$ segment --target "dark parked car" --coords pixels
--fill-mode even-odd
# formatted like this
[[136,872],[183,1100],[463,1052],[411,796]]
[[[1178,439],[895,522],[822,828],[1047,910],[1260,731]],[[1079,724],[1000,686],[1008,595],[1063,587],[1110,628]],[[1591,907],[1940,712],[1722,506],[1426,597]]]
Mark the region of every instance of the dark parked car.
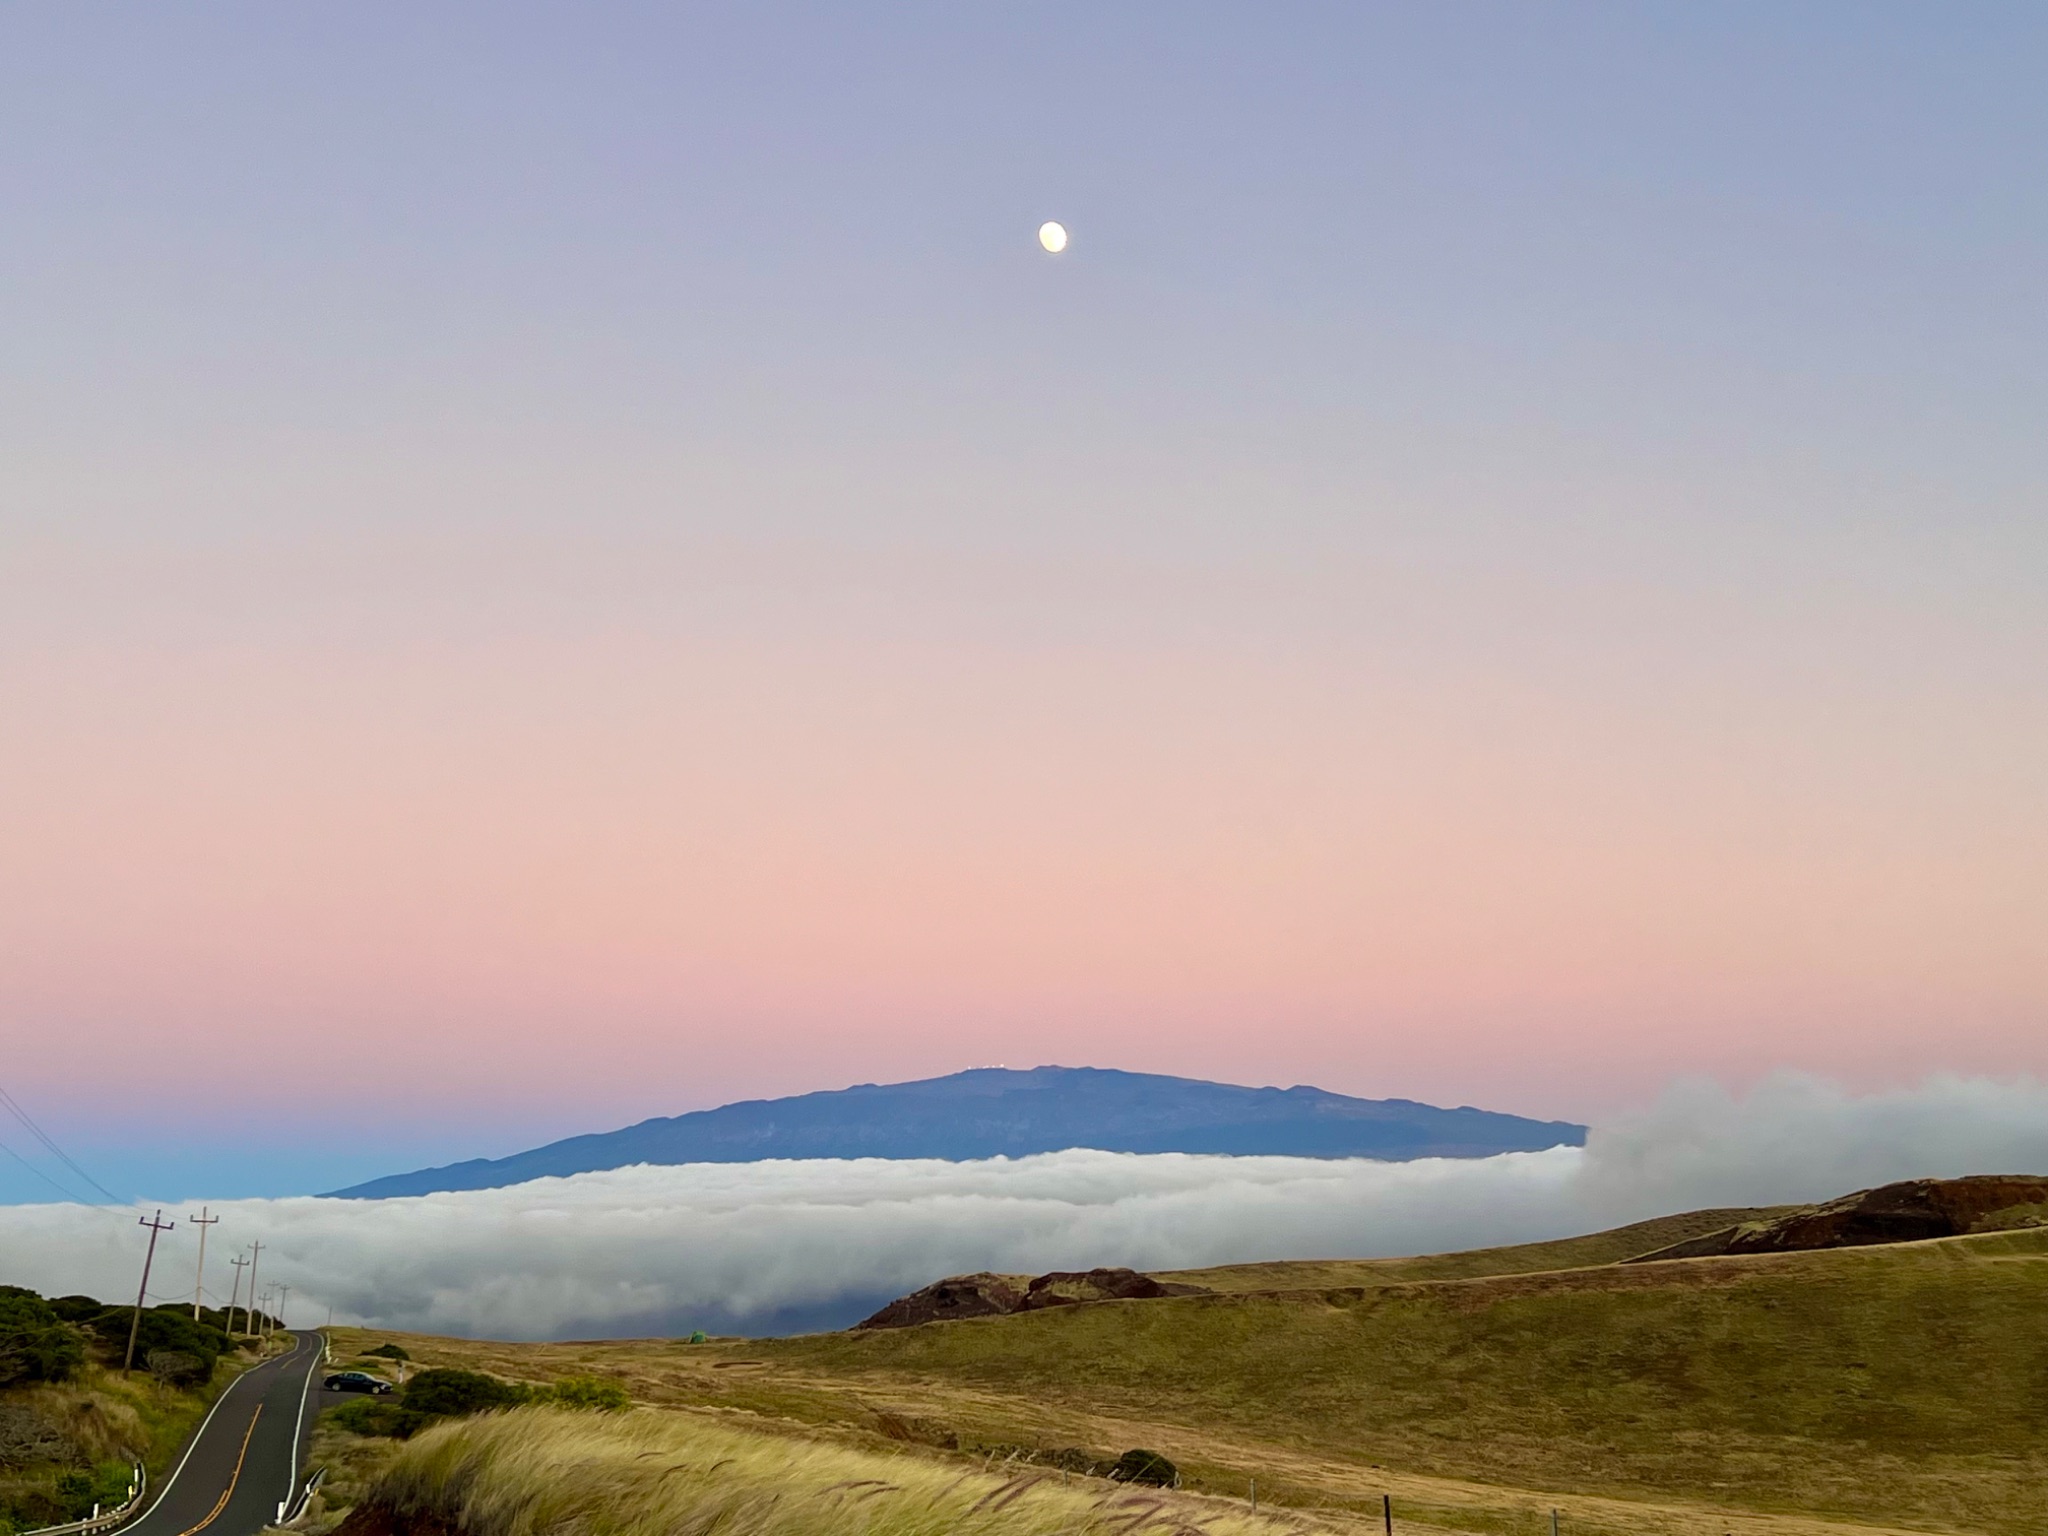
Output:
[[365,1372],[349,1371],[325,1376],[323,1385],[326,1390],[340,1392],[364,1392],[376,1394],[389,1394],[393,1389],[390,1384]]

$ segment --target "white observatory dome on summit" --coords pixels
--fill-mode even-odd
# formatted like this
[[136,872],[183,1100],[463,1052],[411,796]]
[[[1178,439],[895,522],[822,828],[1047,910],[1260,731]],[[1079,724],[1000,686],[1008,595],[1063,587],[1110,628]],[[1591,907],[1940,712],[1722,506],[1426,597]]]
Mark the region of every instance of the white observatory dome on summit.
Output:
[[1068,243],[1068,232],[1060,222],[1048,221],[1041,225],[1038,231],[1038,240],[1045,251],[1052,254],[1057,254],[1063,251]]

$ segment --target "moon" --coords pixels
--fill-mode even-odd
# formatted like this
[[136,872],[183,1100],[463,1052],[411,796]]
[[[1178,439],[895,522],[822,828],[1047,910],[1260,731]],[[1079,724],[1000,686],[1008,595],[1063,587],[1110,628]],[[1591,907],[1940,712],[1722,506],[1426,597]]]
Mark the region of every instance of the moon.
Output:
[[1047,221],[1041,225],[1038,231],[1038,240],[1045,251],[1052,254],[1057,254],[1063,251],[1068,243],[1068,233],[1063,225],[1055,221]]

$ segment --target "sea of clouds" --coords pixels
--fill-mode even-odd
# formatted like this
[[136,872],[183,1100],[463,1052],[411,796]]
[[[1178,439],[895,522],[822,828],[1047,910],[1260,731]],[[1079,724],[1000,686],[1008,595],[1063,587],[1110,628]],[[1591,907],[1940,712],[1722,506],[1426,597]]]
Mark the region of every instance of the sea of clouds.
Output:
[[[292,1285],[291,1322],[361,1322],[395,1328],[518,1339],[711,1331],[765,1333],[846,1325],[888,1299],[948,1274],[984,1269],[1030,1273],[1113,1264],[1154,1270],[1266,1259],[1397,1255],[1547,1239],[1691,1208],[1814,1200],[1904,1177],[2048,1171],[2048,1086],[1943,1076],[1909,1090],[1857,1096],[1812,1077],[1780,1076],[1737,1098],[1710,1084],[1677,1085],[1647,1112],[1594,1131],[1584,1148],[1412,1162],[1072,1151],[974,1162],[851,1160],[629,1168],[495,1189],[368,1202],[309,1197],[220,1204],[208,1263],[217,1288],[238,1245],[261,1238],[263,1281]],[[129,1211],[58,1204],[0,1207],[0,1281],[120,1299],[135,1287],[141,1240]],[[161,1247],[152,1293],[188,1295],[193,1257],[184,1223]]]

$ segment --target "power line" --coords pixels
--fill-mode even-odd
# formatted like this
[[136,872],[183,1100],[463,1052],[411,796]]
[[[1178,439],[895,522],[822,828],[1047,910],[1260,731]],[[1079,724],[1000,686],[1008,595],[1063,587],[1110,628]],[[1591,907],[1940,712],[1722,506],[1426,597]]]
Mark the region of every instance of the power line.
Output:
[[6,1090],[0,1085],[0,1107],[4,1107],[48,1150],[89,1185],[115,1204],[128,1203],[95,1179],[53,1140]]
[[4,1141],[0,1141],[0,1149],[16,1162],[64,1196],[67,1201],[91,1207],[100,1204],[78,1194],[32,1163]]

